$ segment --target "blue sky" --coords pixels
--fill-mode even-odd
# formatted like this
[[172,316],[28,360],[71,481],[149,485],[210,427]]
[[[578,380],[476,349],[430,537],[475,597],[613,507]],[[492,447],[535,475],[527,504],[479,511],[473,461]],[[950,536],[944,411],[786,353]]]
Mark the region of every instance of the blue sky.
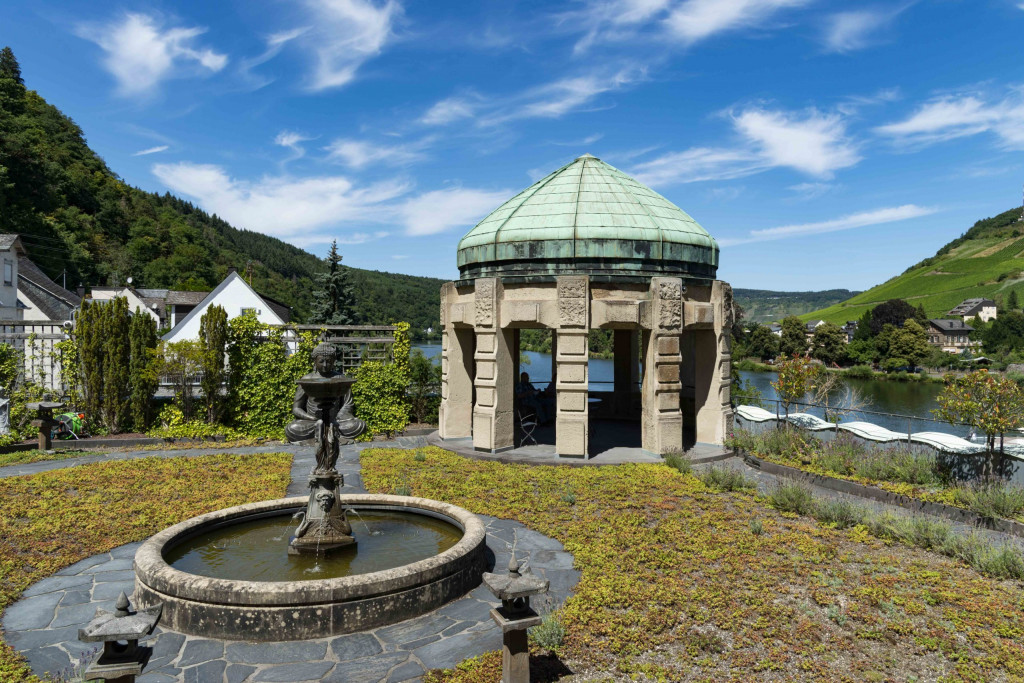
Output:
[[901,3],[810,0],[599,0],[563,3],[504,0],[465,3],[409,0],[333,0],[104,3],[7,0],[0,37],[17,54],[27,83],[81,125],[91,145],[125,181],[148,190],[178,194],[240,227],[271,234],[321,255],[336,237],[349,266],[450,278],[456,276],[455,248],[460,237],[490,210],[538,178],[584,153],[592,153],[652,186],[699,221],[722,245],[720,277],[739,287],[774,289],[867,288],[903,271],[981,219],[1020,204],[1024,169],[1024,4],[1019,0],[939,0]]

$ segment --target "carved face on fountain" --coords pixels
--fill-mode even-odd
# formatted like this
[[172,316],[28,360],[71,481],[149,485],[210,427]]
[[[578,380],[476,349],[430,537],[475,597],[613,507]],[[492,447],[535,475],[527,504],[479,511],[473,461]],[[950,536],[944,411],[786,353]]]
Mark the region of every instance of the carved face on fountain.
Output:
[[335,497],[332,491],[321,490],[316,493],[315,498],[317,504],[324,514],[328,513],[333,506],[335,501]]
[[329,376],[333,374],[335,370],[336,360],[336,351],[333,345],[322,341],[312,352],[312,357],[316,372],[322,376]]

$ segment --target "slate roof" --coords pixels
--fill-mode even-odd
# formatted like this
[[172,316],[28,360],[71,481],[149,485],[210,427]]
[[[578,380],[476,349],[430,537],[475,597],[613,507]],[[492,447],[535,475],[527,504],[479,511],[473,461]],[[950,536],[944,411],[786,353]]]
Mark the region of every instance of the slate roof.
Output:
[[975,329],[964,322],[961,318],[956,319],[930,319],[929,323],[936,328],[943,332],[971,332]]
[[81,304],[81,299],[77,294],[66,289],[52,280],[26,256],[22,254],[18,259],[18,269],[19,289],[25,293],[40,309],[51,320],[64,320],[69,319],[72,311]]
[[[19,235],[15,234],[0,234],[0,250],[6,251],[10,250],[17,242],[20,247]],[[22,246],[19,251],[24,252],[24,248]]]
[[978,313],[982,307],[994,307],[996,304],[994,300],[982,298],[973,298],[965,300],[956,307],[948,312],[949,315],[969,316]]

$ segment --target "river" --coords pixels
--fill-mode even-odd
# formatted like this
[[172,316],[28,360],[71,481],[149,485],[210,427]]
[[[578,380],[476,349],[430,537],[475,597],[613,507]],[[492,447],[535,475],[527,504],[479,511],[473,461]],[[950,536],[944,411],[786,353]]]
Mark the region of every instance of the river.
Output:
[[[935,419],[931,411],[938,406],[936,399],[942,388],[941,384],[930,382],[905,382],[874,380],[847,379],[845,383],[858,391],[868,402],[866,410],[890,415],[857,414],[844,417],[845,421],[864,420],[903,434],[908,430],[908,418],[894,415],[917,417],[912,427],[913,432],[934,431],[965,437],[971,430],[961,426],[955,427]],[[540,388],[550,382],[551,355],[529,351],[524,353],[529,362],[521,365],[521,371],[529,372],[532,382]],[[589,364],[590,388],[594,391],[609,391],[613,385],[614,370],[612,360],[590,359]],[[776,399],[777,395],[770,383],[776,378],[774,373],[740,371],[741,379],[759,390],[765,399]],[[439,363],[441,348],[439,344],[419,345],[413,346],[422,350],[425,356]],[[774,404],[766,401],[763,407],[774,411]],[[807,396],[804,402],[809,402],[811,397]],[[820,411],[812,410],[817,415],[821,415]]]

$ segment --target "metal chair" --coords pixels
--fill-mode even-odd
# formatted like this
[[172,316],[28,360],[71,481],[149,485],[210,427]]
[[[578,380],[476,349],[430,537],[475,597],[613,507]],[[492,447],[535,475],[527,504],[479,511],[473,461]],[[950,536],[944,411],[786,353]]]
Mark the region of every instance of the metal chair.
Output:
[[520,446],[527,445],[527,441],[532,441],[533,445],[538,445],[533,433],[539,424],[536,414],[532,412],[525,412],[518,410],[517,412],[521,435],[520,440]]

